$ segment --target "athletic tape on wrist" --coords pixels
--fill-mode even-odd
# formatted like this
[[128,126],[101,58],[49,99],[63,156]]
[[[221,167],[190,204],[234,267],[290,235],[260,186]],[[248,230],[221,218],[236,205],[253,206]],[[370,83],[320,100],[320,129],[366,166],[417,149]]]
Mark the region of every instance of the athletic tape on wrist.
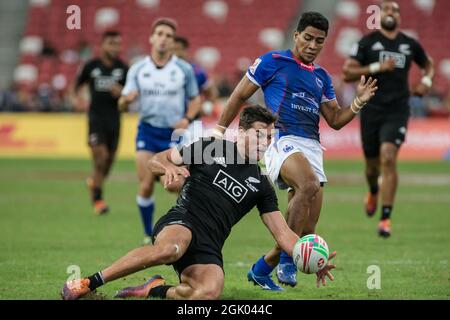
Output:
[[432,85],[432,79],[428,76],[424,76],[423,78],[422,76],[421,83],[428,87],[431,87]]
[[381,69],[381,63],[379,62],[374,62],[369,65],[369,72],[372,74],[378,73]]

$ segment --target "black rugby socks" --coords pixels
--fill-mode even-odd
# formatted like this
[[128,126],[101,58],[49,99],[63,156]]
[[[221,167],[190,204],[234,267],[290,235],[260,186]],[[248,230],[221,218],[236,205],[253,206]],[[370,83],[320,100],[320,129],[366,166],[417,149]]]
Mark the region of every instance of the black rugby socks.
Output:
[[382,215],[381,220],[391,219],[390,218],[392,210],[392,206],[382,206]]
[[149,292],[149,293],[148,297],[155,298],[165,299],[166,297],[167,291],[173,286],[167,285],[161,285],[159,286],[153,287]]
[[89,284],[89,288],[92,292],[93,291],[104,284],[104,280],[102,275],[101,272],[98,272],[89,277],[88,278],[90,282]]

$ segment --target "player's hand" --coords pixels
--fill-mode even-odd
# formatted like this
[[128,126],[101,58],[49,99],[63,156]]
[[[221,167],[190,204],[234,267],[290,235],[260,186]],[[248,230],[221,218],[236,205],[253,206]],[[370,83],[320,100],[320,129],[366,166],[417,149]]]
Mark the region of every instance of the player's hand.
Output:
[[380,72],[394,71],[392,70],[394,70],[396,66],[395,61],[394,59],[388,59],[384,61],[383,61],[380,66]]
[[429,93],[430,89],[431,88],[427,86],[422,83],[419,83],[414,89],[413,94],[421,97]]
[[334,281],[334,277],[331,273],[330,270],[336,268],[336,265],[330,263],[330,260],[334,258],[337,254],[335,250],[334,252],[330,254],[327,265],[322,269],[318,272],[316,274],[317,278],[316,283],[318,289],[322,283],[323,286],[326,286],[326,277],[328,277],[330,281]]
[[182,166],[179,167],[174,165],[170,165],[165,168],[165,173],[164,188],[166,188],[174,182],[178,182],[179,180],[178,174],[186,178],[190,176],[190,174],[186,167]]
[[138,91],[132,91],[128,93],[125,97],[125,102],[129,104],[130,103],[131,103],[137,98],[139,94]]
[[121,91],[122,93],[123,86],[116,82],[115,82],[111,85],[110,89],[111,95],[115,98],[119,98],[121,95]]
[[361,102],[365,104],[366,103],[374,96],[376,91],[379,88],[375,85],[377,84],[377,79],[373,79],[371,76],[366,82],[365,76],[363,75],[357,87],[356,91],[356,95]]
[[185,118],[182,119],[175,123],[174,127],[172,128],[177,129],[187,129],[189,125],[189,120]]

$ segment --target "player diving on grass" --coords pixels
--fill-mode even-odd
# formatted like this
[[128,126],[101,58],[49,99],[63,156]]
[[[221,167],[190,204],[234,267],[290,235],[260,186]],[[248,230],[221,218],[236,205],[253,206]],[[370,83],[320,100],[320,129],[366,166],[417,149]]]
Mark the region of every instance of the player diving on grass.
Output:
[[[153,154],[172,148],[172,136],[175,129],[186,129],[201,110],[201,102],[193,69],[190,64],[172,54],[175,33],[177,26],[174,20],[167,18],[160,18],[153,23],[150,41],[152,48],[149,56],[131,66],[119,103],[119,108],[124,111],[128,109],[128,105],[139,98],[139,118],[138,131],[136,139],[136,162],[139,181],[139,191],[136,199],[144,227],[144,245],[151,242],[153,215],[155,208],[153,194],[155,175],[147,169],[147,163]],[[179,190],[179,186],[173,185],[174,190]]]
[[[281,249],[291,254],[298,237],[288,226],[277,205],[276,194],[267,176],[263,175],[257,163],[263,155],[271,141],[276,117],[266,108],[258,106],[249,106],[240,115],[239,128],[236,142],[213,138],[203,138],[188,146],[179,147],[156,154],[149,162],[149,166],[155,175],[166,175],[165,186],[169,185],[181,176],[187,178],[176,204],[155,225],[152,245],[140,247],[131,251],[108,267],[86,278],[66,282],[61,292],[63,299],[78,299],[106,283],[150,267],[171,263],[179,276],[180,283],[173,286],[165,284],[165,280],[160,276],[154,276],[140,286],[126,288],[118,292],[116,298],[136,297],[145,298],[150,297],[180,299],[220,299],[224,284],[222,248],[234,225],[253,208],[257,207],[263,222],[271,233]],[[335,266],[329,262],[317,275],[317,285],[326,284],[326,276],[333,281],[333,276],[330,272]]]
[[[266,106],[279,117],[275,125],[280,135],[275,137],[265,153],[265,163],[271,180],[282,189],[288,189],[288,203],[286,218],[289,227],[299,236],[315,233],[322,205],[323,186],[327,181],[323,167],[323,149],[320,143],[319,132],[320,114],[324,117],[329,126],[338,130],[351,121],[355,116],[374,95],[377,89],[375,80],[362,76],[357,87],[356,96],[349,107],[341,108],[337,102],[331,78],[327,72],[314,62],[324,45],[328,30],[328,20],[318,12],[306,12],[301,17],[294,35],[294,46],[292,50],[276,51],[267,53],[258,58],[248,70],[230,97],[215,129],[216,136],[222,136],[239,111],[241,107],[259,88],[263,90]],[[248,273],[248,280],[268,290],[281,291],[281,287],[272,280],[270,274],[277,264],[277,276],[280,283],[293,286],[297,285],[296,268],[289,254],[277,246],[257,261]]]

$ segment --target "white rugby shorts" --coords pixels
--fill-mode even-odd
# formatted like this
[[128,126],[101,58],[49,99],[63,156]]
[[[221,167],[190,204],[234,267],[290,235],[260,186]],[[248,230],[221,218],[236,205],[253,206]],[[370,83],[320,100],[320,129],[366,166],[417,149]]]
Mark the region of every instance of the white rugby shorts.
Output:
[[287,189],[290,187],[280,178],[280,171],[283,164],[286,159],[293,154],[298,152],[303,154],[309,162],[321,183],[328,182],[324,172],[323,163],[323,148],[318,140],[305,138],[292,135],[289,135],[273,141],[266,151],[265,154],[265,161],[266,169],[273,183],[277,185],[281,189]]

